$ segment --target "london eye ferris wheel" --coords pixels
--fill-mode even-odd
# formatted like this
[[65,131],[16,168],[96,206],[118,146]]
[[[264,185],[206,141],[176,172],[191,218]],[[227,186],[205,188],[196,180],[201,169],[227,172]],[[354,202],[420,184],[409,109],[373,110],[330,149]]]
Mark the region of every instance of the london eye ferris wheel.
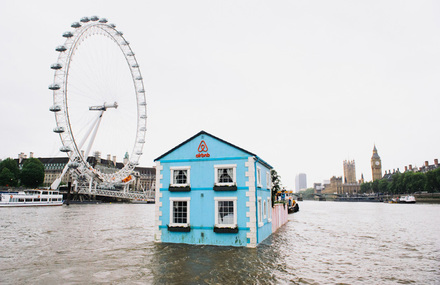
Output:
[[[53,105],[49,108],[55,115],[56,127],[52,130],[59,135],[62,143],[60,150],[69,156],[69,161],[60,177],[50,187],[55,190],[59,185],[62,177],[69,169],[78,181],[82,181],[83,185],[122,183],[130,181],[130,174],[139,162],[145,142],[147,116],[145,92],[142,75],[135,54],[121,31],[117,30],[114,24],[108,23],[107,19],[93,16],[83,18],[78,22],[71,24],[72,30],[66,32],[62,35],[65,39],[64,43],[55,49],[59,54],[57,62],[50,66],[54,71],[54,81],[48,88],[53,91]],[[116,154],[120,157],[126,152],[131,153],[123,168],[115,168],[111,171],[97,168],[87,159],[92,151],[106,153],[109,159],[113,154],[112,162],[116,165]]]

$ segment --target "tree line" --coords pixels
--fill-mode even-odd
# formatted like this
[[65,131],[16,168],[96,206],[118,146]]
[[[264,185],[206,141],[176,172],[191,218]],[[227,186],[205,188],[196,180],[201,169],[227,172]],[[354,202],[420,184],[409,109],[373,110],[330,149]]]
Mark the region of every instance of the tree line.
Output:
[[35,188],[43,184],[44,180],[44,165],[39,159],[35,158],[29,158],[25,160],[20,170],[17,161],[11,158],[7,158],[7,159],[0,161],[0,186],[14,187],[21,186]]
[[389,180],[385,178],[371,182],[362,183],[360,186],[360,193],[380,193],[393,195],[394,194],[412,194],[418,192],[425,192],[431,193],[440,192],[440,168],[423,173],[421,172],[406,172],[402,173],[398,172],[393,174]]

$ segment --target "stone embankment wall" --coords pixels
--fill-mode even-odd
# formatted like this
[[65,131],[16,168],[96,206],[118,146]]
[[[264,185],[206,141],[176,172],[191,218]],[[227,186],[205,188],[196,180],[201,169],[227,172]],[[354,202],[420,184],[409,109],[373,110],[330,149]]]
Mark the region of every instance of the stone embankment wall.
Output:
[[288,221],[288,206],[283,204],[275,204],[273,208],[272,209],[272,232],[274,232]]

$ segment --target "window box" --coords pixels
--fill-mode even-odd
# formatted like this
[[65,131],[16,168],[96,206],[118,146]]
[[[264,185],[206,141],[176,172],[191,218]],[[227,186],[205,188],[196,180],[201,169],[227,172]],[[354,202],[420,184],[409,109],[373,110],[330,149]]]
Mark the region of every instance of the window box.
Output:
[[222,186],[218,185],[214,185],[213,190],[216,191],[237,191],[237,186],[235,185],[228,185],[230,186],[226,185]]
[[173,232],[190,232],[191,229],[189,225],[187,226],[173,226],[167,225],[168,231]]
[[214,232],[217,233],[238,233],[238,228],[237,226],[233,227],[222,227],[214,226]]
[[170,185],[168,190],[171,192],[188,192],[192,189],[191,188],[190,186],[172,186]]

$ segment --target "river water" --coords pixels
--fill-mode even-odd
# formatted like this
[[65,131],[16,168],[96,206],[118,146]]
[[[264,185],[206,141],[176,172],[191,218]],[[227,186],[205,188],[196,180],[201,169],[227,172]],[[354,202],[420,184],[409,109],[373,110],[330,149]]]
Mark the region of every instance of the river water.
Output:
[[157,244],[153,242],[154,204],[120,204],[74,205],[58,207],[0,208],[0,284],[92,284],[108,283],[117,284],[440,284],[440,204],[426,204],[404,205],[398,204],[300,201],[300,211],[289,216],[289,222],[255,249],[175,244]]

